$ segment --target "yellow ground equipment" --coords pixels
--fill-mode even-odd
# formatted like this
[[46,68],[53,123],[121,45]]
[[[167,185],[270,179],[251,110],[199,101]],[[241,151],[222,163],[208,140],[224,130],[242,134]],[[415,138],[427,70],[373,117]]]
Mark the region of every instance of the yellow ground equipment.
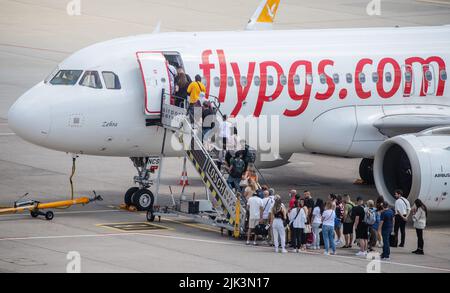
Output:
[[42,203],[34,200],[18,201],[14,202],[14,207],[10,208],[0,209],[0,214],[11,214],[25,212],[29,211],[31,216],[35,218],[39,216],[44,216],[47,220],[51,220],[54,218],[54,214],[52,211],[42,212],[42,210],[52,209],[56,208],[65,208],[80,204],[84,205],[94,201],[99,201],[103,200],[101,196],[96,194],[94,190],[94,198],[82,197],[75,199],[45,203]]

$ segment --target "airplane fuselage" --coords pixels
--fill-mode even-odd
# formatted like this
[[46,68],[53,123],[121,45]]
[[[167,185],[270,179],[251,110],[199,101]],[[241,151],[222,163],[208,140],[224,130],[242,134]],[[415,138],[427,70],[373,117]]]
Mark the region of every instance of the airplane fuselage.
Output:
[[[59,65],[59,69],[75,70],[108,71],[115,72],[120,79],[121,89],[115,90],[90,88],[79,85],[53,85],[48,82],[41,82],[20,98],[10,110],[9,119],[14,130],[24,139],[48,148],[73,153],[107,156],[138,157],[161,153],[163,128],[145,126],[143,81],[136,55],[138,51],[178,52],[182,59],[185,70],[191,77],[199,73],[205,80],[209,94],[216,96],[221,100],[223,113],[261,122],[278,116],[279,128],[266,127],[269,136],[279,135],[281,155],[302,152],[318,152],[339,156],[372,158],[380,145],[387,137],[372,125],[380,117],[392,114],[415,113],[450,116],[450,100],[446,66],[450,61],[450,26],[437,27],[312,30],[292,31],[165,33],[124,38],[96,44],[73,54]],[[170,144],[166,150],[166,156],[181,156],[182,152]]]

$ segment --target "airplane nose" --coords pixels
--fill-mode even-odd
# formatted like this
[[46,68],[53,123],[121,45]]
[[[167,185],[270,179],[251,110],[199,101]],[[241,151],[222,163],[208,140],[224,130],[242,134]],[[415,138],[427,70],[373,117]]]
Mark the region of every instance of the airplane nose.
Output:
[[48,136],[50,129],[50,105],[46,102],[44,97],[40,97],[31,90],[18,99],[9,110],[8,115],[8,125],[18,136],[32,143],[39,144],[43,142]]

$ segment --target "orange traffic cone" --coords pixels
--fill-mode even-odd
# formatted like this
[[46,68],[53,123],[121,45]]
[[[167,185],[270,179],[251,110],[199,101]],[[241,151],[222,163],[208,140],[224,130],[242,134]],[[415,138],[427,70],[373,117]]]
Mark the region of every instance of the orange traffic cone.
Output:
[[179,185],[184,186],[185,186],[189,185],[187,173],[187,171],[183,171],[181,176]]

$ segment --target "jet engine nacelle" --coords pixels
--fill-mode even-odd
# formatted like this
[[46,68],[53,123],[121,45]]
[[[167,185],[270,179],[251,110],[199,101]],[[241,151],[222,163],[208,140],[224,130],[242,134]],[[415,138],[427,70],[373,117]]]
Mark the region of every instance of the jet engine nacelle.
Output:
[[450,189],[450,127],[446,127],[427,130],[417,134],[400,135],[387,140],[382,144],[375,155],[374,168],[374,173],[375,183],[378,191],[392,206],[395,201],[393,194],[396,189],[402,189],[405,195],[412,205],[415,199],[420,198],[429,209],[438,210],[450,210],[450,201],[449,197]]

